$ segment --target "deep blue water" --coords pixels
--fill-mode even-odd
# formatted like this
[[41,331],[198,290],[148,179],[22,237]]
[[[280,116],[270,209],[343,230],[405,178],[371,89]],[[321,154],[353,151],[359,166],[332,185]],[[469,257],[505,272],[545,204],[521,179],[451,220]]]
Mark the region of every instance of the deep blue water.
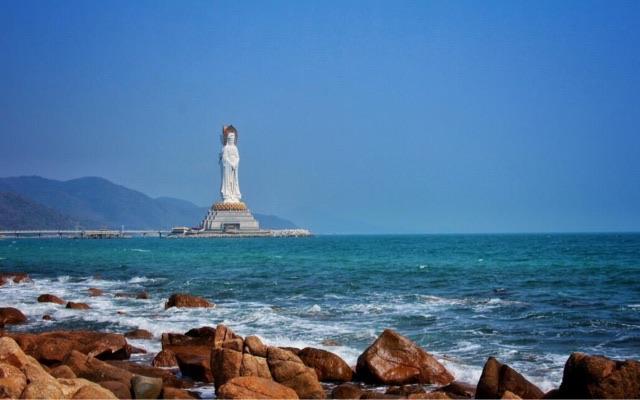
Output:
[[[560,383],[563,365],[571,351],[582,351],[620,358],[640,358],[640,234],[525,234],[513,235],[322,236],[302,238],[72,240],[68,239],[0,239],[0,270],[30,272],[34,283],[2,287],[0,305],[14,305],[29,314],[30,323],[16,329],[35,330],[82,327],[123,332],[138,326],[158,334],[168,331],[182,332],[197,326],[226,323],[242,335],[258,334],[271,344],[323,347],[342,355],[350,362],[385,328],[392,328],[414,340],[442,359],[458,379],[475,382],[487,357],[493,354],[547,389]],[[171,292],[185,292],[205,296],[218,305],[215,309],[164,310],[163,303]],[[35,299],[39,293],[54,293],[68,300],[85,301],[94,307],[85,312],[67,310],[54,304],[39,304]],[[114,297],[116,292],[148,290],[152,297],[145,301]],[[92,298],[87,296],[87,287],[102,287],[108,295]],[[159,343],[139,342],[153,352],[159,348]],[[43,313],[54,315],[56,322],[40,321]]]

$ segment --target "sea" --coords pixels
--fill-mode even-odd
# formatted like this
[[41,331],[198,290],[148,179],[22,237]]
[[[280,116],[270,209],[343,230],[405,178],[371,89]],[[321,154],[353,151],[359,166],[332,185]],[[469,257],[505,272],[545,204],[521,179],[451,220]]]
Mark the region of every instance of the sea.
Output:
[[[476,384],[488,356],[496,356],[546,391],[560,385],[564,363],[571,352],[578,351],[621,359],[640,359],[640,234],[616,234],[340,235],[322,235],[298,238],[221,238],[209,239],[139,238],[100,240],[44,239],[0,239],[0,271],[28,272],[34,281],[20,284],[9,283],[0,289],[0,306],[14,306],[29,316],[29,323],[9,328],[18,331],[44,331],[62,329],[90,329],[124,333],[135,328],[147,329],[158,337],[164,332],[184,332],[192,328],[225,324],[242,336],[257,335],[270,345],[323,348],[336,353],[354,366],[358,356],[387,327],[412,339],[443,362],[458,380]],[[168,296],[178,291],[203,296],[217,305],[211,309],[163,309]],[[37,295],[50,292],[67,300],[89,303],[91,310],[69,310],[53,303],[37,303]],[[161,349],[158,340],[132,342],[149,351],[148,358]],[[146,290],[151,296],[148,300],[118,297],[115,293],[135,293]],[[103,289],[106,295],[90,298],[86,289],[93,287]],[[42,321],[43,314],[50,314],[56,321]]]

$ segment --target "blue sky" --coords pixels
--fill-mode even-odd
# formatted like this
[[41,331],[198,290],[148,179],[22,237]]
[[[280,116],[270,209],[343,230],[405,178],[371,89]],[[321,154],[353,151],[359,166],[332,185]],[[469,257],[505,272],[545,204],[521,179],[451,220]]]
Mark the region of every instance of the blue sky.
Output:
[[154,196],[173,196],[209,206],[218,196],[219,174],[217,163],[220,127],[230,122],[239,129],[240,184],[246,202],[253,210],[279,215],[320,232],[469,232],[640,231],[640,2],[544,1],[292,2],[136,1],[0,1],[0,8],[0,176],[37,175],[58,179],[98,175]]

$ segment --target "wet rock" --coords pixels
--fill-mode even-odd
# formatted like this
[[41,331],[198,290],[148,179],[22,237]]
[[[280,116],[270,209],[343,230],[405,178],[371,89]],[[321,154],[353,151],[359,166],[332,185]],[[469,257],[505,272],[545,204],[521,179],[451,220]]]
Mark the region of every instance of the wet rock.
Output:
[[173,388],[175,387],[169,387],[165,386],[162,391],[161,398],[166,399],[197,399],[201,398],[196,394],[198,393],[193,393],[183,389]]
[[55,378],[69,379],[73,379],[78,378],[68,365],[60,365],[51,369],[49,373]]
[[0,273],[0,287],[10,281],[14,283],[24,283],[32,281],[28,274],[19,272],[7,272],[3,273]]
[[266,358],[256,356],[246,353],[242,354],[242,355],[242,361],[240,369],[240,376],[254,376],[263,378],[268,379],[272,379],[267,360]]
[[98,383],[100,387],[105,389],[113,393],[113,395],[119,399],[127,399],[132,397],[130,385],[119,381],[106,380],[108,381],[102,381]]
[[27,320],[26,316],[19,310],[15,308],[11,307],[2,307],[0,310],[0,328],[6,325],[15,324],[20,324],[26,322]]
[[399,385],[412,383],[447,384],[453,381],[453,376],[431,355],[422,349],[415,343],[392,330],[386,329],[376,340],[358,359],[356,371],[359,378],[367,382],[394,385]]
[[137,293],[135,296],[136,299],[149,299],[150,297],[148,292],[144,291]]
[[240,370],[243,358],[243,354],[233,349],[223,348],[215,348],[211,354],[211,371],[213,371],[215,385],[217,390],[223,385],[233,378],[240,376]]
[[353,371],[345,361],[335,354],[325,350],[312,348],[307,347],[299,352],[298,356],[306,366],[313,368],[315,371],[319,380],[329,382],[347,382],[352,380],[353,375]]
[[145,354],[147,353],[146,349],[138,347],[132,346],[133,345],[128,345],[128,347],[131,355],[132,354]]
[[294,390],[300,398],[310,399],[313,398],[324,398],[325,394],[318,380],[314,369],[308,367],[292,352],[275,347],[268,347],[267,359],[271,374],[274,380]]
[[392,386],[387,389],[385,393],[386,394],[399,395],[405,397],[414,394],[422,393],[426,393],[425,389],[420,385],[405,385],[401,386]]
[[288,387],[268,379],[250,376],[245,377],[237,377],[233,379],[221,386],[218,392],[218,397],[225,399],[298,399],[296,392]]
[[435,391],[432,392],[414,393],[407,396],[408,399],[425,399],[440,400],[444,400],[451,399],[451,397],[449,397],[447,393],[443,392]]
[[176,375],[169,370],[138,363],[128,361],[112,360],[113,361],[106,361],[111,365],[128,371],[135,375],[139,375],[161,379],[164,386],[184,387],[184,382],[177,378]]
[[123,335],[118,334],[87,331],[53,331],[38,334],[26,333],[14,333],[0,332],[0,334],[14,339],[25,352],[44,364],[62,363],[73,350],[101,359],[129,359],[130,349]]
[[134,329],[124,334],[125,337],[131,339],[143,339],[148,340],[153,339],[153,334],[150,332],[146,330],[142,329]]
[[134,394],[134,398],[139,399],[157,399],[162,391],[163,385],[163,380],[159,378],[156,378],[139,375],[135,375],[132,380],[132,389]]
[[[236,334],[229,328],[222,324],[218,324],[215,329],[214,340],[214,347],[218,348],[222,347],[222,344],[232,341],[238,339],[242,340],[242,337]],[[230,348],[236,348],[231,346],[227,346]],[[239,351],[242,351],[242,346],[241,346]]]
[[38,295],[37,301],[40,302],[48,302],[63,305],[65,304],[65,301],[59,297],[51,294],[43,294],[39,296]]
[[248,353],[255,356],[267,358],[267,346],[263,344],[259,337],[255,336],[247,336],[244,341],[244,352]]
[[65,363],[74,372],[77,377],[86,379],[93,382],[99,383],[109,381],[116,381],[122,383],[130,393],[131,387],[131,381],[133,374],[123,369],[111,365],[105,362],[81,353],[77,351],[72,351]]
[[83,310],[92,308],[88,305],[89,304],[79,302],[67,302],[66,307],[68,309],[76,309]]
[[189,308],[199,307],[210,308],[215,306],[207,300],[201,297],[191,295],[182,293],[178,293],[176,294],[172,294],[168,300],[165,305],[165,309],[173,307],[191,307]]
[[172,368],[178,366],[177,360],[174,352],[170,350],[162,350],[155,356],[152,362],[152,366],[156,367],[167,368]]
[[492,399],[501,398],[507,390],[518,396],[528,399],[541,399],[544,393],[537,387],[512,368],[505,364],[502,364],[493,357],[489,357],[484,367],[476,389],[475,397],[479,399]]
[[360,399],[360,398],[364,392],[361,386],[351,383],[344,383],[337,386],[332,390],[331,395],[331,399]]
[[0,365],[0,398],[19,398],[27,385],[27,379],[23,372],[18,368],[10,364],[2,362]]
[[209,350],[205,353],[191,353],[188,346],[179,348],[181,350],[175,352],[177,362],[180,370],[183,375],[193,378],[193,379],[207,383],[213,383],[213,375],[210,367],[211,363],[211,351]]
[[216,330],[214,327],[206,326],[202,326],[204,327],[190,329],[189,331],[184,334],[187,336],[197,338],[210,338],[213,344],[213,342],[215,338],[215,334]]
[[55,319],[51,316],[47,314],[46,314],[42,316],[42,320],[51,321],[55,321]]
[[476,386],[468,383],[455,381],[447,385],[442,387],[435,390],[438,392],[443,392],[447,394],[450,398],[457,399],[470,399],[475,397]]
[[361,399],[398,399],[402,398],[402,396],[393,394],[388,394],[379,392],[372,390],[367,390],[365,391],[364,391],[360,398]]
[[89,288],[87,291],[91,297],[96,297],[104,295],[104,291],[102,289],[96,288]]
[[48,382],[43,382],[35,381],[28,384],[22,393],[20,399],[59,399],[63,397],[62,391],[59,385],[55,385]]
[[593,356],[582,353],[572,353],[565,364],[562,382],[558,391],[554,396],[558,398],[640,398],[640,362],[634,360],[618,361],[602,356]]

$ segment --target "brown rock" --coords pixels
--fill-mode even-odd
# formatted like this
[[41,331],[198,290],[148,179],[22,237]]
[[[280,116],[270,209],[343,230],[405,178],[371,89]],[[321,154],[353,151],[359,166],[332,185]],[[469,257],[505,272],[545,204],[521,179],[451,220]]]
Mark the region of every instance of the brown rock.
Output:
[[96,297],[104,295],[104,291],[102,289],[96,288],[89,288],[87,291],[91,297]]
[[63,397],[62,391],[59,385],[55,385],[48,382],[41,382],[35,381],[28,384],[22,393],[20,399],[59,399]]
[[578,352],[572,353],[565,364],[562,383],[558,391],[554,396],[558,398],[640,398],[640,362],[634,360],[618,361],[602,356],[593,356]]
[[115,399],[117,398],[111,391],[107,390],[99,385],[82,378],[68,379],[62,378],[57,381],[59,384],[63,393],[64,398],[72,399],[75,398],[98,399]]
[[162,393],[161,398],[166,399],[197,399],[201,398],[196,394],[198,393],[193,393],[183,389],[179,389],[172,387],[164,386]]
[[272,379],[272,378],[266,358],[254,356],[245,352],[242,356],[242,363],[240,369],[240,376],[254,376],[263,378],[268,379]]
[[0,365],[0,398],[19,398],[27,385],[27,381],[26,377],[22,371],[16,367],[10,364],[2,362]]
[[153,334],[150,332],[146,330],[142,329],[135,329],[126,333],[123,335],[127,338],[132,339],[144,339],[149,340],[153,338]]
[[118,399],[127,399],[132,398],[130,385],[127,384],[120,381],[113,381],[110,380],[106,381],[102,381],[98,383],[100,387],[109,391]]
[[295,391],[283,385],[267,379],[250,376],[244,377],[237,377],[231,380],[220,387],[218,391],[218,397],[225,399],[299,399]]
[[26,322],[27,320],[26,316],[19,310],[15,308],[11,307],[2,307],[0,310],[0,327],[11,324],[20,324]]
[[399,399],[403,397],[399,395],[391,394],[381,393],[374,390],[367,390],[362,393],[360,399]]
[[1,286],[5,284],[9,281],[16,283],[31,282],[31,280],[27,273],[4,272],[6,273],[0,273],[0,281],[2,282],[0,285]]
[[356,371],[359,377],[367,382],[399,385],[411,383],[447,384],[453,381],[453,376],[436,359],[413,342],[390,329],[386,329],[376,340],[358,359]]
[[97,383],[108,381],[116,381],[122,383],[130,393],[131,385],[131,381],[133,374],[123,369],[118,368],[96,358],[87,356],[77,351],[72,351],[65,362],[77,376],[91,381]]
[[139,375],[135,375],[132,380],[132,389],[135,399],[157,399],[162,391],[163,385],[163,380],[160,378],[156,378],[145,376]]
[[130,349],[123,335],[118,334],[87,331],[54,331],[37,334],[25,333],[14,333],[0,332],[0,334],[13,338],[25,352],[44,364],[53,364],[63,362],[73,350],[101,359],[124,359],[129,357]]
[[351,383],[344,383],[337,386],[332,390],[331,395],[331,399],[360,399],[360,398],[364,392],[361,386]]
[[255,356],[267,358],[267,346],[263,344],[259,337],[255,336],[247,336],[244,341],[244,350],[245,352]]
[[66,307],[68,309],[78,309],[83,310],[92,308],[88,305],[89,304],[79,302],[67,302]]
[[50,294],[43,294],[39,296],[38,295],[37,301],[40,302],[48,302],[62,305],[66,304],[64,300],[54,295]]
[[51,316],[47,314],[46,314],[42,316],[42,320],[51,321],[55,321],[55,319]]
[[475,397],[476,386],[465,382],[454,381],[448,385],[437,389],[436,391],[446,393],[450,397],[454,399],[470,399]]
[[191,295],[182,293],[178,293],[176,294],[172,294],[168,300],[165,305],[165,309],[173,307],[202,307],[209,308],[215,306],[207,300],[201,297]]
[[26,355],[15,340],[9,337],[0,337],[0,362],[8,364],[13,366],[23,371],[26,365],[30,362]]
[[318,378],[320,381],[341,382],[347,382],[352,380],[353,375],[353,371],[345,361],[335,354],[325,350],[312,348],[307,347],[299,352],[298,356],[306,366],[314,368]]
[[289,351],[274,347],[268,347],[267,359],[271,374],[274,380],[295,390],[298,396],[305,399],[316,398],[324,398],[325,394],[318,380],[314,369],[305,366],[298,356]]
[[174,352],[170,350],[162,350],[155,356],[152,362],[152,366],[156,367],[167,368],[172,368],[178,366],[177,360]]
[[83,386],[73,395],[72,399],[92,399],[96,400],[105,399],[117,399],[116,395],[112,392],[106,388],[105,388],[100,385],[89,384]]
[[149,299],[150,297],[148,293],[149,292],[143,291],[138,293],[137,293],[135,297],[137,299]]
[[128,371],[135,375],[140,375],[149,377],[160,378],[165,386],[183,387],[184,383],[176,377],[174,373],[169,370],[161,368],[128,361],[116,360],[110,360],[112,361],[107,361],[107,363],[118,368]]
[[49,373],[55,378],[69,379],[73,379],[78,378],[68,365],[59,365],[59,366],[52,368]]
[[400,395],[406,397],[412,394],[426,393],[425,389],[420,385],[414,385],[392,386],[386,389],[385,394]]
[[501,399],[514,400],[521,400],[522,398],[513,393],[508,390],[506,390],[503,394],[501,398]]
[[[215,329],[214,340],[214,347],[218,348],[221,347],[223,343],[231,341],[238,339],[242,340],[242,337],[236,334],[229,328],[222,324],[218,324]],[[242,352],[242,346],[240,350]]]
[[544,393],[520,374],[507,365],[501,363],[492,357],[489,357],[484,367],[476,389],[475,397],[479,399],[492,399],[501,398],[505,391],[509,391],[518,396],[528,399],[541,399]]
[[174,351],[175,353],[178,366],[182,374],[202,382],[209,383],[213,383],[213,375],[210,367],[211,363],[211,350],[208,351],[209,356],[202,353],[191,353],[188,346],[184,346],[182,347],[178,347],[179,351]]
[[434,392],[414,393],[407,396],[408,399],[425,399],[440,400],[444,400],[451,399],[451,397],[449,397],[447,393],[438,391],[432,391]]
[[240,370],[243,358],[243,354],[235,350],[226,348],[215,348],[211,354],[211,371],[213,371],[214,377],[214,382],[217,390],[223,385],[233,378],[240,376]]
[[202,326],[204,327],[190,329],[189,331],[184,334],[187,336],[197,338],[209,338],[212,342],[213,343],[215,336],[216,329],[214,327],[206,326]]
[[298,354],[301,350],[300,348],[292,347],[279,347],[279,348],[290,352],[296,355],[298,355]]

